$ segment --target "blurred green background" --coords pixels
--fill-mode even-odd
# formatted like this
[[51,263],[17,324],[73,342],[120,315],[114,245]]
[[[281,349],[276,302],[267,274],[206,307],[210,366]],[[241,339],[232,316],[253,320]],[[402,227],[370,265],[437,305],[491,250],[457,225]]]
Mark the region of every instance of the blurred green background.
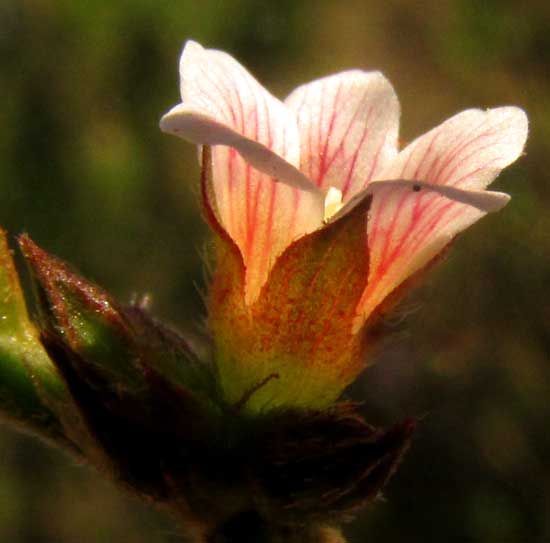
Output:
[[[449,259],[408,299],[388,326],[396,338],[349,393],[363,402],[367,419],[382,426],[412,414],[423,417],[414,445],[384,497],[349,526],[350,541],[410,541],[541,542],[550,540],[550,182],[547,165],[550,154],[550,5],[546,2],[436,0],[419,4],[402,0],[333,2],[296,0],[184,1],[0,0],[0,222],[13,234],[26,230],[46,249],[68,260],[123,300],[143,292],[152,292],[156,314],[191,331],[202,316],[203,252],[209,238],[196,202],[198,171],[194,149],[179,140],[162,135],[156,125],[161,114],[178,101],[177,64],[182,42],[189,37],[232,53],[280,97],[302,82],[347,68],[381,69],[394,84],[403,105],[401,138],[406,142],[463,108],[516,104],[526,109],[532,122],[526,156],[501,176],[495,188],[511,193],[514,200],[504,211],[481,222],[458,241]],[[90,470],[6,426],[0,426],[0,542],[117,542],[154,543],[180,541],[177,527],[170,520],[127,498]]]

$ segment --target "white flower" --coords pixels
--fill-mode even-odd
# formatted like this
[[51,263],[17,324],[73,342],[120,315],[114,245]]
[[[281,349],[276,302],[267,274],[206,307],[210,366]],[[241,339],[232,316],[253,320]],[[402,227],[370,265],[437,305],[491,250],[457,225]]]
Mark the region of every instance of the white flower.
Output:
[[485,111],[474,109],[463,111],[413,141],[402,150],[398,150],[399,103],[393,88],[381,73],[352,70],[329,76],[298,87],[282,102],[272,96],[231,56],[221,51],[205,49],[194,41],[186,43],[180,63],[182,102],[162,117],[161,129],[199,145],[212,146],[211,191],[204,191],[205,204],[240,251],[244,265],[244,304],[251,308],[258,302],[276,262],[286,249],[309,233],[328,227],[369,195],[373,196],[364,218],[368,242],[354,251],[364,251],[369,262],[362,293],[354,303],[352,323],[337,323],[356,335],[389,297],[397,292],[413,276],[427,267],[456,235],[489,212],[502,208],[510,198],[505,194],[485,190],[503,168],[517,159],[523,150],[528,131],[526,114],[518,107],[501,107]]

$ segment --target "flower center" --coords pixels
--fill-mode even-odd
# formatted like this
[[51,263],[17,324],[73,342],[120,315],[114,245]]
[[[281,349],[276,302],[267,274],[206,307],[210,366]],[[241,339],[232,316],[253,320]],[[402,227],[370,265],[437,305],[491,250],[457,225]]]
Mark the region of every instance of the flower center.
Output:
[[325,197],[324,210],[324,220],[327,220],[340,210],[343,206],[342,196],[342,191],[334,187],[330,187],[326,193]]

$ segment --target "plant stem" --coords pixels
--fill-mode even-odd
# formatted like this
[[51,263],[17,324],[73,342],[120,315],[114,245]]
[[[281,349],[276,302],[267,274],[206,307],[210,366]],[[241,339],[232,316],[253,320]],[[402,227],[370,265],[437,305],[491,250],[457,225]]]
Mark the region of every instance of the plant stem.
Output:
[[248,511],[237,515],[221,525],[216,527],[207,535],[203,535],[197,540],[201,543],[347,543],[340,531],[332,527],[315,525],[311,527],[269,525],[255,511]]

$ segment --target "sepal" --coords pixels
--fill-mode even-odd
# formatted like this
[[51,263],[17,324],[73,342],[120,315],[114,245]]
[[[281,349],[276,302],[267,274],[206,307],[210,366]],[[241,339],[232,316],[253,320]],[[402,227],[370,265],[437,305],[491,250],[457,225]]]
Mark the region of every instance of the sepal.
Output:
[[177,333],[154,319],[140,306],[125,306],[118,303],[104,291],[78,274],[65,263],[42,250],[27,236],[21,236],[20,245],[30,267],[39,305],[42,343],[67,384],[77,408],[104,457],[98,466],[129,487],[153,499],[165,501],[170,493],[165,481],[164,465],[171,463],[170,458],[177,453],[180,463],[191,443],[214,433],[212,426],[219,410],[216,404],[216,386],[212,369],[196,357],[186,341]]
[[[367,424],[359,414],[356,405],[341,402],[324,411],[302,410],[277,410],[261,417],[227,419],[225,446],[204,450],[192,476],[185,479],[188,498],[185,509],[203,523],[204,541],[245,541],[252,528],[257,535],[253,540],[272,543],[286,541],[342,541],[337,531],[318,529],[323,526],[338,526],[352,519],[356,512],[376,499],[399,465],[410,443],[416,424],[415,420],[406,420],[387,430],[377,429]],[[183,478],[176,482],[181,488]]]
[[219,264],[210,289],[209,308],[209,321],[215,343],[217,368],[220,376],[220,384],[227,402],[236,404],[270,375],[277,375],[255,391],[244,405],[244,410],[255,413],[280,407],[292,408],[321,409],[330,406],[363,367],[363,340],[352,331],[357,305],[363,294],[369,267],[366,221],[371,199],[366,198],[345,215],[291,244],[277,260],[256,302],[250,306],[246,302],[243,289],[243,265],[232,243],[219,235],[217,242]]
[[409,446],[417,423],[412,419],[403,421],[386,430],[376,428],[366,423],[357,411],[357,407],[350,403],[339,403],[325,411],[313,412],[289,412],[275,418],[271,424],[266,424],[266,433],[262,442],[265,448],[259,456],[258,478],[267,498],[265,503],[270,515],[286,519],[289,523],[302,521],[340,523],[378,497],[388,481],[395,472]]
[[37,299],[40,323],[42,330],[59,337],[60,341],[98,371],[106,379],[113,385],[139,390],[145,382],[137,367],[137,360],[132,351],[132,341],[130,328],[113,300],[103,290],[74,272],[67,264],[43,251],[26,234],[19,237],[19,244],[30,270]]

